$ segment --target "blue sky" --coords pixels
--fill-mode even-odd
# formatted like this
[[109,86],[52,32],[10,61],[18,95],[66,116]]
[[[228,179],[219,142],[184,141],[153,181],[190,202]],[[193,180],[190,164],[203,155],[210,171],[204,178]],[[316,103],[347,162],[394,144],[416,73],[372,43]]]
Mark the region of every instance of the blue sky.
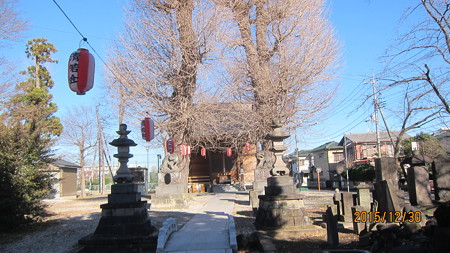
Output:
[[[399,22],[404,12],[414,2],[410,0],[329,0],[329,7],[331,22],[335,29],[337,37],[342,43],[342,73],[336,81],[341,87],[335,95],[335,110],[308,133],[297,133],[299,141],[298,148],[303,149],[313,148],[329,141],[339,141],[343,133],[349,133],[364,132],[375,129],[373,122],[365,122],[373,111],[373,105],[369,103],[362,104],[362,98],[372,93],[371,85],[365,83],[373,73],[377,73],[382,68],[379,59],[398,35]],[[100,59],[94,54],[96,61],[96,72],[94,88],[83,96],[78,96],[69,89],[67,83],[67,62],[69,55],[79,47],[82,38],[60,11],[52,0],[20,0],[17,5],[21,16],[29,21],[30,29],[26,32],[22,41],[16,43],[8,49],[7,56],[11,56],[17,63],[20,70],[24,69],[30,64],[24,53],[26,41],[33,38],[44,37],[54,44],[59,51],[53,57],[61,62],[51,65],[49,69],[56,84],[52,90],[54,101],[59,107],[58,117],[64,114],[69,108],[84,105],[94,106],[102,101],[105,95],[105,85],[103,81],[104,66]],[[96,51],[106,61],[106,52],[116,34],[121,29],[123,18],[123,8],[128,1],[122,0],[56,0],[59,4]],[[131,149],[135,156],[130,163],[146,165],[146,151],[139,137],[139,129],[135,127],[133,137],[140,145]],[[156,165],[156,155],[161,150],[151,149],[150,154],[150,165]]]

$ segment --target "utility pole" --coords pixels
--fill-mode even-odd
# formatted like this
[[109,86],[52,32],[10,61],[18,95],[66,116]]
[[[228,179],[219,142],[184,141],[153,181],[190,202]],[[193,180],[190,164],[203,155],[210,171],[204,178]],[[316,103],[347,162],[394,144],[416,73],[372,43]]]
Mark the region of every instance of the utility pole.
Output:
[[103,157],[104,153],[103,140],[103,132],[99,114],[98,108],[97,106],[96,111],[98,129],[98,133],[99,153],[99,190],[100,194],[104,194],[105,187],[104,170],[104,161]]
[[[348,164],[347,147],[347,138],[345,132],[344,134],[344,144],[345,166],[346,176],[347,188],[347,192],[349,192],[349,175]],[[342,179],[342,176],[341,177]]]
[[376,126],[376,133],[377,149],[378,157],[381,157],[381,150],[379,132],[379,126],[378,113],[378,109],[379,105],[377,97],[376,83],[378,83],[375,80],[374,75],[372,75],[372,80],[369,82],[364,82],[367,84],[371,84],[373,89],[374,108],[374,118]]

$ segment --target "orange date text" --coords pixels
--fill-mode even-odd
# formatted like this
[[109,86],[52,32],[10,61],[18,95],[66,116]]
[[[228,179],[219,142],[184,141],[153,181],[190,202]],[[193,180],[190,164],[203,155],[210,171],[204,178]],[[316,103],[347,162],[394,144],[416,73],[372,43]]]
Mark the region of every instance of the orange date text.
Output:
[[355,211],[353,218],[353,222],[358,223],[367,223],[365,222],[374,223],[398,223],[409,222],[414,223],[412,222],[420,223],[422,219],[422,216],[420,212],[403,212],[405,213],[399,212],[377,212]]

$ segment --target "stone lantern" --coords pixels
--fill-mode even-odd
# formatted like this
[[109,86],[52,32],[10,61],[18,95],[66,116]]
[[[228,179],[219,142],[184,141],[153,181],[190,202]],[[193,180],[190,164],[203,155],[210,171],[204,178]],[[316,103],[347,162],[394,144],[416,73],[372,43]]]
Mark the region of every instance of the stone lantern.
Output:
[[138,190],[138,184],[132,182],[133,178],[127,165],[128,159],[134,156],[129,153],[129,147],[138,145],[133,140],[126,138],[130,131],[127,131],[127,124],[121,124],[117,133],[121,136],[117,139],[114,139],[110,144],[118,148],[118,153],[113,156],[119,159],[120,166],[113,178],[115,183],[111,188],[111,194],[108,195],[108,203],[101,205],[101,218],[97,227],[94,233],[79,240],[79,244],[85,247],[82,252],[146,252],[154,248],[156,243],[155,228],[151,225],[151,221],[148,214],[149,204],[145,201],[141,201],[141,194]]
[[276,159],[271,171],[272,176],[267,178],[267,185],[264,190],[265,194],[258,196],[259,204],[257,211],[255,223],[257,229],[272,231],[276,230],[276,234],[281,238],[299,235],[305,232],[305,229],[309,231],[317,230],[312,226],[310,221],[306,214],[304,207],[303,199],[296,188],[293,179],[290,175],[290,171],[282,159],[283,153],[287,148],[283,141],[290,136],[287,132],[283,131],[280,123],[274,119],[272,126],[272,131],[267,135],[266,139],[272,141],[272,147],[270,150]]
[[130,146],[136,146],[137,144],[132,140],[127,138],[127,136],[131,131],[127,130],[127,124],[121,124],[117,133],[121,136],[117,139],[115,139],[109,144],[118,148],[118,153],[113,156],[118,158],[120,165],[113,179],[115,183],[131,183],[133,178],[127,164],[130,158],[134,157],[130,152]]

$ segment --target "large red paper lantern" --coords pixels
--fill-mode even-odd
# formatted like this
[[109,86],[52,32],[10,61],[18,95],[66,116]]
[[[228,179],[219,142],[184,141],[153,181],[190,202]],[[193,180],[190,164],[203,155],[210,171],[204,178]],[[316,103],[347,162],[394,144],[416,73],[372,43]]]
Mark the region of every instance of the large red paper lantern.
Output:
[[69,59],[68,66],[68,80],[70,89],[75,92],[79,95],[83,95],[93,87],[94,80],[95,64],[95,60],[92,54],[90,54],[88,50],[83,48],[79,48],[79,49],[71,54]]
[[146,117],[141,123],[141,128],[142,138],[148,142],[152,140],[154,137],[154,123],[152,119],[148,117]]
[[231,148],[227,148],[226,153],[228,157],[231,157],[232,155],[232,149]]
[[169,138],[170,139],[166,140],[166,149],[168,153],[173,153],[175,150],[175,144],[173,139]]
[[206,157],[206,149],[203,147],[201,150],[201,156]]

